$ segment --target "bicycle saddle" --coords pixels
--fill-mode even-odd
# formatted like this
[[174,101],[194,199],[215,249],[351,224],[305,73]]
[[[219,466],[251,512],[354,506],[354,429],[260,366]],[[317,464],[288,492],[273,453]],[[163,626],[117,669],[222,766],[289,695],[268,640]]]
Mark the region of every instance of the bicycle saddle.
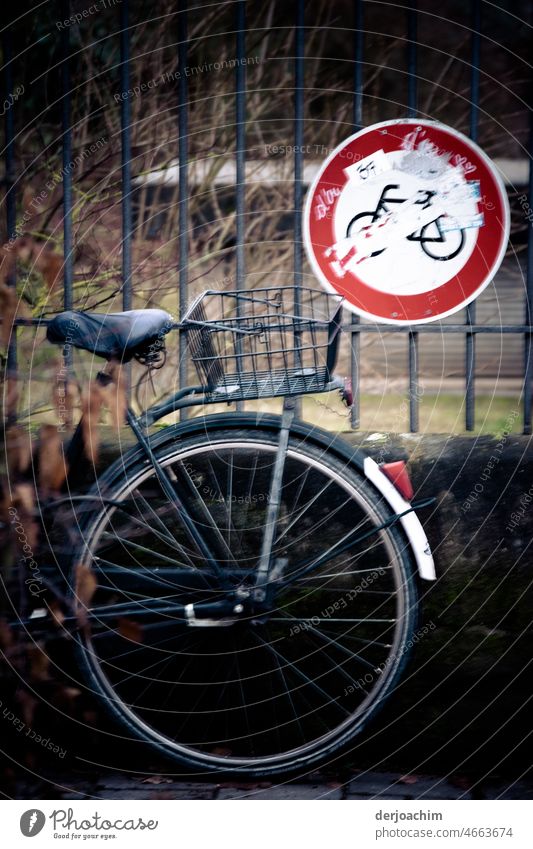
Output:
[[165,311],[158,309],[145,309],[115,313],[103,314],[68,311],[58,314],[47,327],[47,338],[50,342],[87,350],[107,359],[115,358],[127,363],[136,354],[143,351],[170,331],[173,325],[172,317]]

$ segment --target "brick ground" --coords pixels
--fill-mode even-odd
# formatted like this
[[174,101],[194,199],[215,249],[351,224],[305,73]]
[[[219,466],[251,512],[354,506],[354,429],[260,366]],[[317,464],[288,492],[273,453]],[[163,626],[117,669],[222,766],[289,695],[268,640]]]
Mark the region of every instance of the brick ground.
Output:
[[13,798],[43,798],[73,800],[80,799],[190,799],[235,800],[265,799],[302,800],[344,800],[373,799],[384,800],[533,799],[533,782],[499,782],[488,780],[472,786],[462,786],[465,782],[430,776],[408,777],[393,773],[366,772],[353,776],[349,781],[341,783],[318,777],[305,782],[288,782],[273,784],[266,782],[251,784],[225,782],[217,783],[175,781],[160,775],[145,779],[125,774],[113,773],[81,776],[51,775],[47,782],[29,778],[15,782]]

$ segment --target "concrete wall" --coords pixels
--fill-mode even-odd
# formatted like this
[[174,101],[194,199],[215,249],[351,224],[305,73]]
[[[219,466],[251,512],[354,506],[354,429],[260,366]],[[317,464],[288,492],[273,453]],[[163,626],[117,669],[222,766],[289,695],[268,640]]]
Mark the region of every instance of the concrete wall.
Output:
[[411,671],[379,721],[379,734],[361,748],[358,757],[375,759],[397,749],[397,768],[445,768],[474,775],[497,771],[518,773],[532,764],[533,697],[533,438],[504,434],[500,438],[409,435],[368,439],[364,434],[346,434],[346,438],[378,460],[407,459],[417,499],[435,496],[436,505],[419,512],[436,558],[438,581],[434,584],[424,583],[421,627],[433,622],[437,626],[419,640]]

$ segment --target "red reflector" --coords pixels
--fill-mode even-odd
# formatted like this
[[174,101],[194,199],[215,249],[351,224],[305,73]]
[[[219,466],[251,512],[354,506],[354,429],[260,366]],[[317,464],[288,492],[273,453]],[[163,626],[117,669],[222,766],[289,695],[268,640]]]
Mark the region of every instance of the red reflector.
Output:
[[415,494],[407,471],[406,465],[404,461],[397,461],[395,462],[387,463],[380,465],[380,468],[392,483],[405,500],[410,502]]

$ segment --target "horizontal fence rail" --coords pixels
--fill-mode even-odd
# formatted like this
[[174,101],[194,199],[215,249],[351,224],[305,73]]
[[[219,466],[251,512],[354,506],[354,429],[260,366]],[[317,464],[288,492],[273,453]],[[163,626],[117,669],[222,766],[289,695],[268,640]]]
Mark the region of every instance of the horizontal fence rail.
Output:
[[[440,334],[461,336],[465,341],[464,369],[465,429],[474,431],[476,395],[476,342],[478,335],[516,335],[524,340],[524,359],[522,372],[523,432],[530,435],[533,394],[532,336],[533,332],[533,223],[530,215],[528,224],[523,323],[485,325],[478,322],[475,302],[466,307],[465,323],[436,323],[410,327],[364,323],[355,315],[346,315],[343,328],[351,338],[350,363],[354,400],[351,416],[352,428],[360,425],[361,337],[367,334],[403,334],[407,350],[405,369],[408,390],[410,431],[419,430],[420,336]],[[246,231],[247,145],[248,126],[246,52],[256,35],[248,30],[249,4],[242,0],[233,3],[235,67],[233,88],[235,148],[235,288],[241,292],[247,289]],[[194,9],[183,1],[175,15],[176,47],[178,60],[176,150],[179,171],[178,226],[177,240],[179,305],[182,316],[189,300],[190,252],[189,190],[191,165],[189,123],[189,18]],[[293,286],[303,287],[305,272],[302,227],[302,212],[305,190],[304,180],[306,108],[305,70],[307,61],[305,50],[313,9],[302,0],[294,0],[292,73],[293,87],[292,129],[294,150],[293,163]],[[73,230],[74,212],[73,187],[70,167],[73,157],[72,70],[78,48],[73,42],[70,25],[56,29],[60,63],[63,182],[63,303],[65,310],[75,307]],[[120,100],[121,194],[121,256],[123,309],[132,309],[135,290],[132,253],[134,230],[132,163],[132,123],[130,98]],[[353,46],[352,99],[351,121],[353,133],[365,126],[365,76],[372,68],[365,23],[372,2],[353,0],[353,20],[344,26]],[[402,9],[405,16],[404,53],[405,104],[404,117],[416,117],[419,113],[419,82],[425,75],[418,37],[421,12],[413,0],[407,0]],[[470,67],[469,118],[470,138],[477,141],[480,111],[480,79],[484,63],[491,64],[490,47],[483,42],[483,0],[470,0]],[[4,115],[4,202],[7,239],[17,236],[16,211],[18,189],[14,118],[16,103]],[[122,91],[130,90],[133,34],[141,6],[124,0],[116,5],[115,15],[119,57],[118,74]],[[2,32],[4,102],[14,98],[13,74],[17,59],[12,47],[9,27]],[[11,378],[17,375],[17,327],[44,327],[49,323],[46,318],[16,320],[7,355],[6,371]],[[530,121],[529,152],[528,209],[533,205],[533,121]],[[188,365],[184,338],[180,342],[179,376],[181,387],[187,383]],[[58,20],[66,22],[74,15],[70,0],[60,0],[57,5]],[[296,293],[294,307],[297,316],[301,307]],[[70,354],[66,353],[66,366],[71,367]]]

